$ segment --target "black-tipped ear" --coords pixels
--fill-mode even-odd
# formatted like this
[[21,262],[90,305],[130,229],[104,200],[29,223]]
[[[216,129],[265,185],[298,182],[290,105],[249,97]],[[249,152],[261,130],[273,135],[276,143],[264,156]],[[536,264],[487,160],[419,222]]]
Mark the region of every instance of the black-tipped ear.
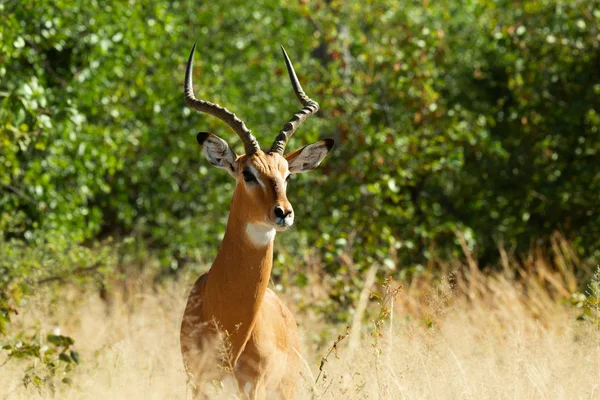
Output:
[[327,138],[322,140],[324,141],[328,151],[329,151],[333,148],[335,144],[335,140],[330,138]]
[[203,146],[204,144],[204,143],[211,134],[207,132],[199,132],[197,135],[197,141],[200,146]]
[[236,177],[237,160],[237,156],[226,141],[213,134],[205,132],[199,132],[197,135],[197,142],[201,145],[204,154],[207,159],[212,165],[225,169],[234,177]]

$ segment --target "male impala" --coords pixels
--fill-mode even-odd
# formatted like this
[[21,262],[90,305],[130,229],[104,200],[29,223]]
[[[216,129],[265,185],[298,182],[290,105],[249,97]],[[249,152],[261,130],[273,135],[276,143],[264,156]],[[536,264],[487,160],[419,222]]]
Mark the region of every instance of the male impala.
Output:
[[195,44],[187,64],[185,80],[185,99],[188,106],[201,112],[210,114],[227,123],[242,139],[246,153],[238,157],[225,140],[209,133],[199,132],[197,139],[210,163],[227,171],[236,181],[227,228],[216,258],[209,271],[197,280],[190,292],[181,327],[181,348],[185,365],[200,392],[210,369],[214,367],[207,356],[210,352],[210,344],[220,331],[227,338],[226,357],[240,389],[251,398],[294,398],[300,363],[298,332],[294,318],[288,309],[268,286],[273,260],[273,243],[276,232],[288,229],[294,222],[293,209],[286,196],[287,182],[291,174],[306,172],[317,167],[334,145],[333,139],[325,139],[283,155],[286,143],[303,121],[318,111],[319,105],[304,93],[286,51],[282,48],[292,86],[303,107],[284,126],[269,149],[263,151],[243,121],[226,109],[212,103],[195,98],[192,86],[192,67],[195,48]]

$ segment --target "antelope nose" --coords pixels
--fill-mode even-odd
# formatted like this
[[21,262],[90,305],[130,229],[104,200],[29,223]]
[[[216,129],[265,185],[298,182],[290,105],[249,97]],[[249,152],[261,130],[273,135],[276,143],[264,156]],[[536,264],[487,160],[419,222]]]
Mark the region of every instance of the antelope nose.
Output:
[[280,206],[276,206],[274,210],[274,213],[277,218],[284,219],[291,214],[292,214],[293,210],[291,208],[287,210],[285,210]]

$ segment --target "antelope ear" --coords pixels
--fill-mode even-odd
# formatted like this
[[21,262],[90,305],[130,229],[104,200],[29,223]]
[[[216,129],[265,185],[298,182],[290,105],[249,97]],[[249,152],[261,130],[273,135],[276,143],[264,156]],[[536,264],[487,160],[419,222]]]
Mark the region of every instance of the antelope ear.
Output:
[[237,162],[236,164],[237,155],[231,148],[226,141],[217,136],[207,132],[199,132],[197,135],[197,140],[200,145],[203,148],[205,156],[210,163],[216,167],[226,169],[228,173],[234,177],[236,176]]
[[291,174],[302,173],[307,172],[318,167],[321,162],[327,155],[334,145],[334,139],[324,139],[296,150],[284,156],[288,162],[288,167]]

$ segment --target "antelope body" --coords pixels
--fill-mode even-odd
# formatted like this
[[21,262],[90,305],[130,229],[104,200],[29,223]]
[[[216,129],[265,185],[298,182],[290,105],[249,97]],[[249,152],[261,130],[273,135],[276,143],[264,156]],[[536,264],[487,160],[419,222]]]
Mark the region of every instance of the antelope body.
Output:
[[187,64],[185,82],[185,99],[189,107],[217,117],[227,123],[242,139],[246,153],[238,157],[225,140],[209,133],[199,132],[197,139],[210,163],[226,170],[236,181],[226,231],[216,258],[209,271],[198,279],[191,290],[182,321],[180,337],[184,365],[201,396],[214,368],[214,347],[216,338],[225,338],[225,367],[231,368],[241,392],[254,399],[271,398],[294,398],[300,363],[298,331],[293,315],[268,286],[273,260],[273,243],[276,232],[288,229],[294,222],[293,209],[286,196],[287,180],[291,174],[306,172],[317,167],[333,146],[333,139],[322,140],[284,155],[285,146],[289,138],[304,120],[318,111],[319,105],[304,93],[289,58],[282,48],[292,86],[303,107],[284,126],[269,149],[263,151],[244,123],[228,110],[212,103],[195,98],[192,86],[192,68],[195,44]]

